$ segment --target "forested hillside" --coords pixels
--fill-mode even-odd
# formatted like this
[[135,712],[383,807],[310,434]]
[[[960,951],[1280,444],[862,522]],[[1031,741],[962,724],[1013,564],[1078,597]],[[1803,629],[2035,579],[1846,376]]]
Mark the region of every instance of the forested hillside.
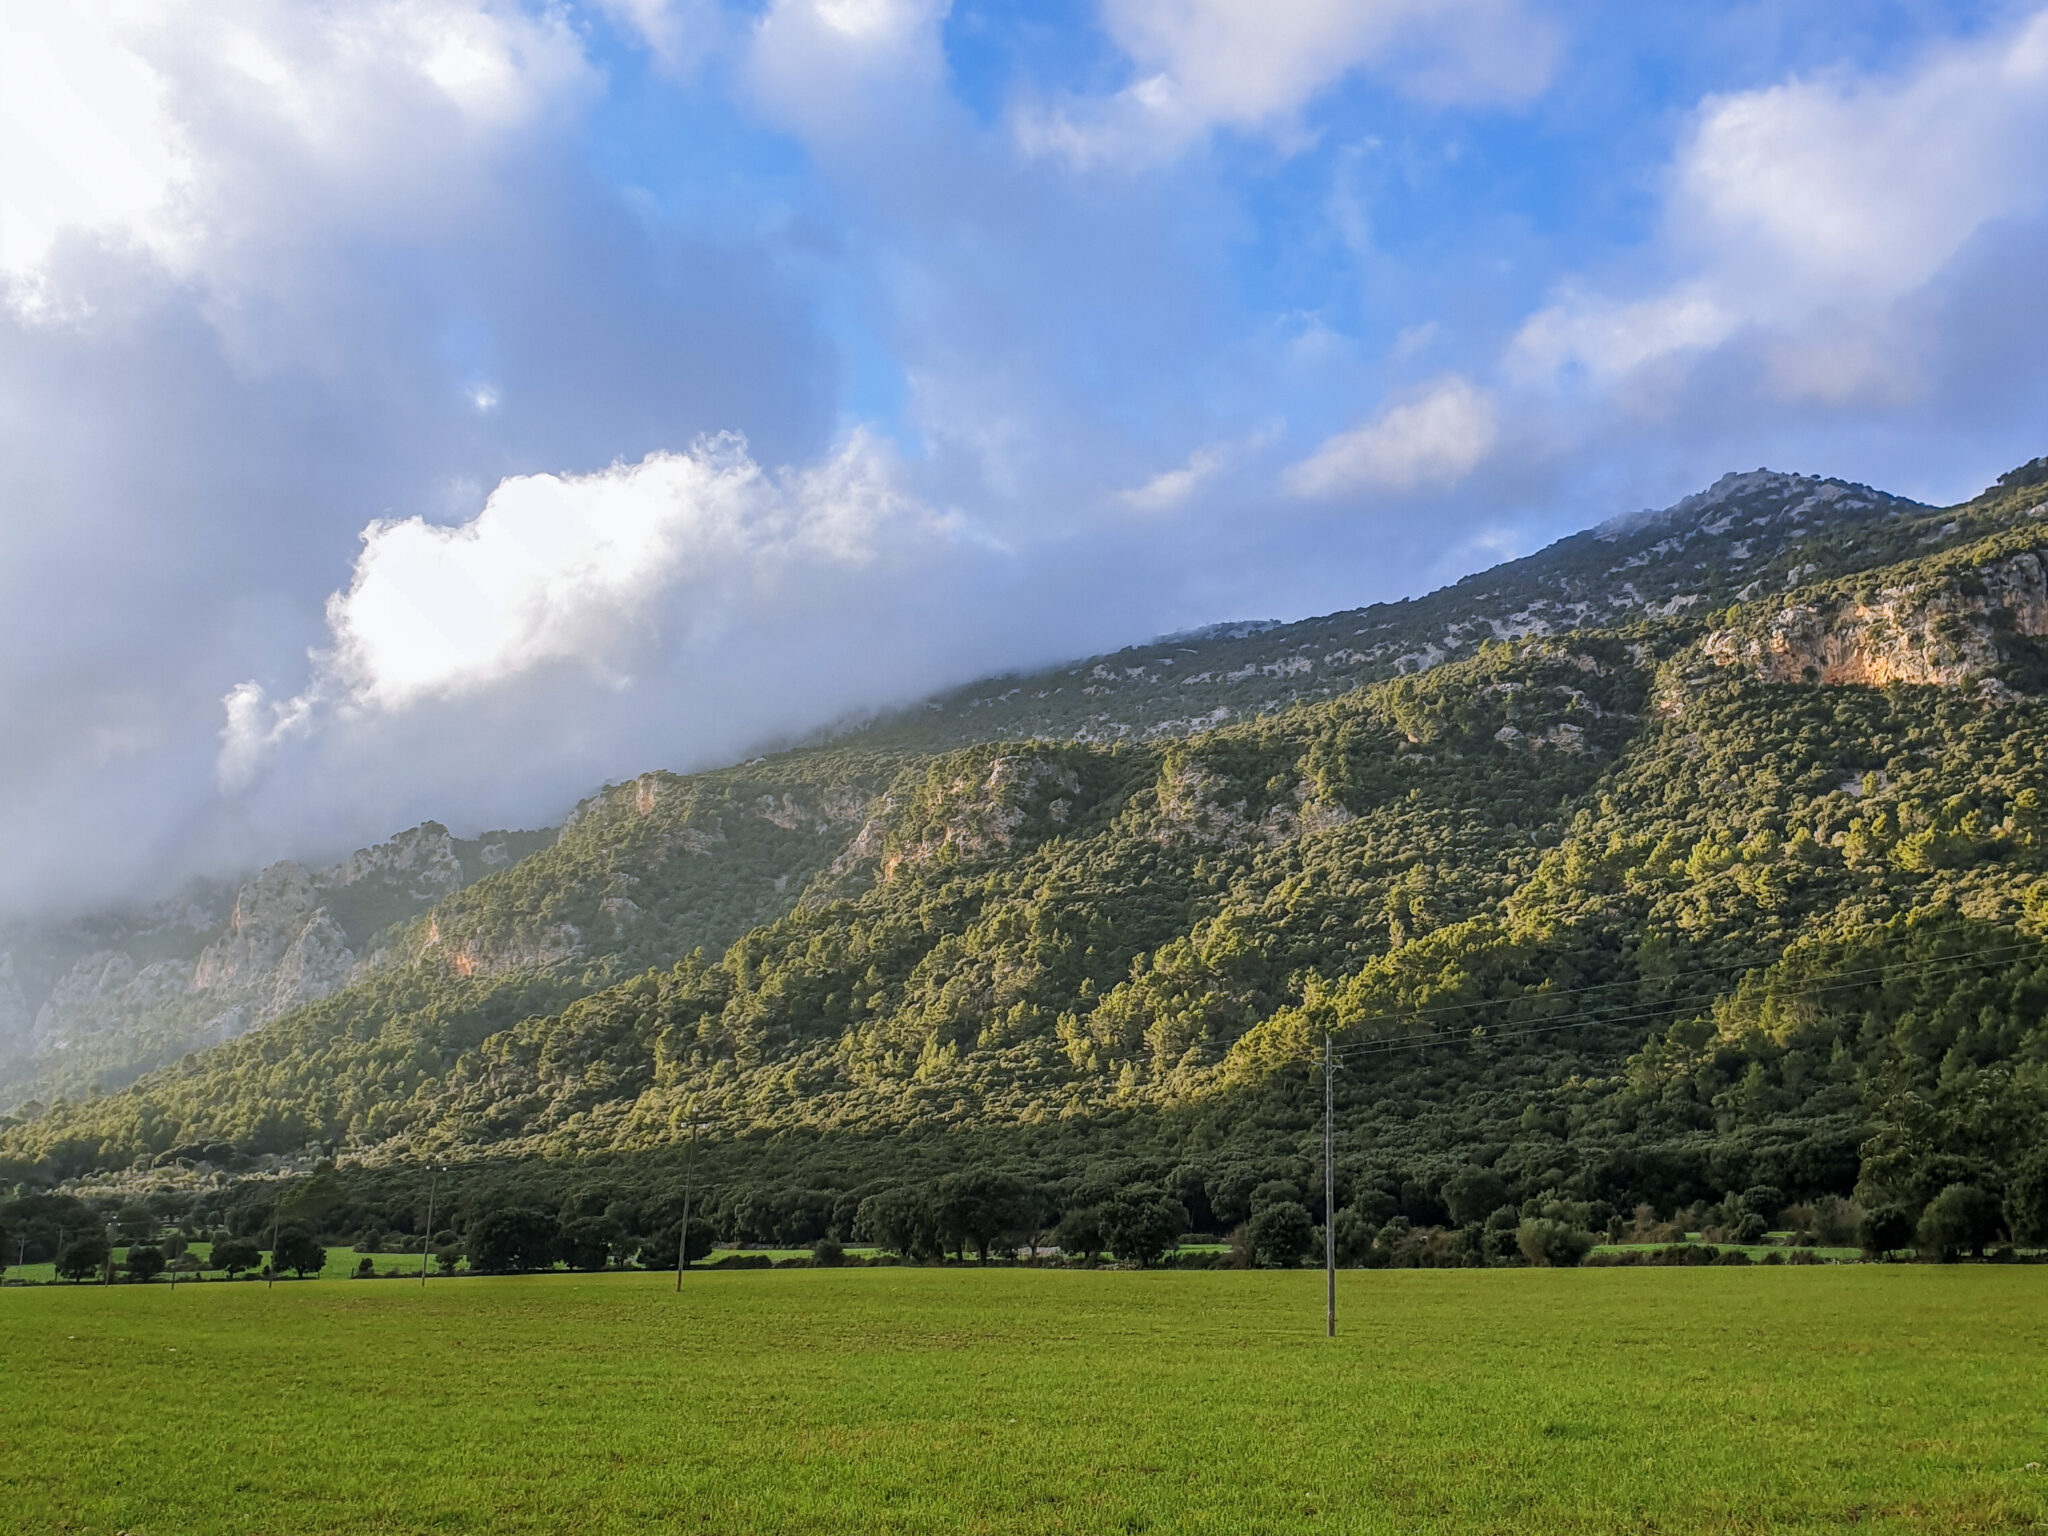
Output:
[[1316,1053],[1335,1040],[1344,1198],[1373,1230],[1560,1203],[1657,1212],[1762,1190],[1789,1204],[1850,1196],[1913,1214],[1954,1186],[2010,1213],[2048,1186],[2043,1068],[2048,1068],[2048,710],[2036,648],[2048,630],[2048,505],[2023,476],[1963,508],[1925,513],[1849,495],[1694,507],[1721,539],[1751,514],[1780,541],[1761,567],[1672,575],[1657,559],[1694,560],[1686,523],[1627,524],[1615,535],[1659,544],[1621,617],[1474,643],[1468,655],[1187,736],[1136,728],[917,750],[899,725],[710,776],[651,775],[589,801],[553,846],[450,897],[402,932],[405,963],[109,1097],[54,1107],[0,1136],[15,1178],[144,1165],[211,1167],[315,1144],[342,1153],[365,1187],[405,1191],[421,1159],[453,1159],[513,1181],[663,1186],[685,1126],[699,1124],[726,1227],[769,1238],[846,1225],[861,1198],[975,1162],[1022,1172],[1090,1201],[1132,1184],[1170,1191],[1198,1226],[1241,1221],[1260,1187],[1300,1187],[1313,1166]]

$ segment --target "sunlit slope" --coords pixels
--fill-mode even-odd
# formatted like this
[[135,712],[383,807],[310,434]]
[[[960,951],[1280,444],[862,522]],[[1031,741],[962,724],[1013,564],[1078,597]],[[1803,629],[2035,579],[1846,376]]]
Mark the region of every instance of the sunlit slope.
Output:
[[[2048,733],[2033,647],[2048,624],[2038,488],[2018,486],[1933,518],[1888,510],[1865,521],[1864,554],[1926,553],[1855,567],[1840,527],[1837,574],[1802,556],[1791,583],[1614,627],[1483,645],[1469,658],[1182,739],[1022,740],[937,753],[816,748],[705,776],[651,775],[593,798],[552,847],[449,898],[404,933],[404,964],[114,1096],[64,1107],[4,1132],[5,1155],[29,1172],[332,1143],[363,1149],[625,1154],[672,1143],[684,1118],[708,1119],[732,1134],[881,1132],[1200,1116],[1272,1091],[1330,1029],[1352,1048],[1417,1033],[1468,1043],[1433,1069],[1432,1111],[1387,1127],[1433,1157],[1499,1130],[1537,1095],[1559,1100],[1579,1158],[1682,1145],[1837,1171],[1869,1133],[1886,1071],[1938,1086],[1961,1072],[2009,1072],[2037,1047],[2032,976]],[[1782,956],[1798,1006],[1749,1007]],[[1360,1057],[1357,1092],[1403,1062]],[[1856,977],[1892,964],[1918,966],[1857,994]],[[1482,1093],[1504,1062],[1547,1063]]]

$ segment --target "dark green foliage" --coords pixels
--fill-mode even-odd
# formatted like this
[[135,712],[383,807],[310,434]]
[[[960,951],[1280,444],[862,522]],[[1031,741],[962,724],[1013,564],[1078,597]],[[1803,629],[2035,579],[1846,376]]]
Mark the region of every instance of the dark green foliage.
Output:
[[1443,1182],[1442,1196],[1452,1220],[1461,1226],[1481,1223],[1507,1200],[1506,1182],[1493,1170],[1474,1166],[1458,1170]]
[[1760,1218],[1767,1230],[1776,1224],[1785,1204],[1783,1192],[1774,1185],[1754,1185],[1742,1192],[1742,1205],[1747,1212]]
[[1586,1257],[1595,1243],[1592,1234],[1581,1228],[1562,1221],[1545,1218],[1535,1218],[1521,1222],[1516,1232],[1516,1244],[1529,1264],[1547,1267],[1575,1267]]
[[636,1257],[641,1267],[651,1269],[674,1269],[682,1255],[692,1265],[713,1251],[718,1236],[712,1222],[694,1214],[690,1220],[686,1256],[679,1253],[682,1228],[679,1218],[657,1229],[651,1238],[641,1245]]
[[6,1256],[10,1262],[45,1263],[56,1260],[65,1231],[76,1234],[95,1219],[86,1203],[70,1195],[50,1193],[23,1194],[0,1204],[0,1221],[10,1235]]
[[105,1238],[94,1234],[70,1242],[58,1256],[55,1263],[55,1272],[59,1278],[79,1282],[102,1275],[109,1260],[111,1249]]
[[491,1210],[469,1227],[464,1240],[471,1268],[483,1273],[500,1273],[538,1270],[552,1267],[556,1257],[556,1219],[547,1212],[526,1206]]
[[1859,1226],[1858,1240],[1864,1252],[1873,1257],[1884,1258],[1911,1244],[1915,1234],[1915,1221],[1910,1213],[1896,1206],[1878,1206],[1866,1210]]
[[168,1262],[162,1250],[158,1247],[146,1245],[135,1245],[128,1248],[124,1256],[123,1267],[132,1278],[145,1284],[164,1271]]
[[615,1252],[624,1243],[624,1233],[616,1221],[603,1216],[587,1216],[563,1221],[556,1236],[554,1252],[569,1269],[594,1271],[606,1268]]
[[1974,1185],[1957,1183],[1947,1186],[1926,1205],[1917,1226],[1915,1241],[1921,1253],[1951,1262],[1965,1251],[1981,1257],[1986,1246],[2000,1234],[2002,1219],[1998,1197]]
[[1101,1232],[1106,1245],[1120,1262],[1152,1267],[1177,1245],[1181,1235],[1188,1230],[1187,1212],[1179,1200],[1157,1188],[1139,1185],[1121,1191],[1100,1206]]
[[262,1261],[261,1252],[254,1243],[244,1239],[227,1239],[213,1243],[209,1259],[209,1267],[226,1272],[230,1280],[240,1273],[258,1268]]
[[982,1263],[987,1263],[991,1246],[1000,1239],[1021,1239],[1037,1227],[1042,1206],[1035,1190],[1024,1179],[980,1168],[942,1177],[929,1193],[936,1225],[956,1254],[970,1247]]
[[1377,1232],[1372,1224],[1354,1208],[1346,1207],[1338,1210],[1334,1222],[1334,1242],[1336,1261],[1342,1267],[1356,1267],[1365,1262],[1372,1249]]
[[1290,1268],[1299,1266],[1308,1253],[1313,1242],[1314,1226],[1307,1210],[1295,1201],[1279,1201],[1265,1207],[1252,1216],[1246,1233],[1255,1261],[1263,1267]]
[[1099,1205],[1072,1206],[1063,1214],[1054,1232],[1054,1241],[1064,1255],[1077,1256],[1092,1263],[1107,1247]]
[[284,1225],[278,1232],[271,1256],[271,1268],[278,1273],[289,1269],[302,1279],[308,1274],[319,1272],[325,1265],[326,1251],[306,1228],[295,1225]]
[[2036,1147],[2021,1160],[2007,1181],[2004,1203],[2004,1216],[2008,1230],[2016,1242],[2031,1244],[2048,1244],[2048,1142]]

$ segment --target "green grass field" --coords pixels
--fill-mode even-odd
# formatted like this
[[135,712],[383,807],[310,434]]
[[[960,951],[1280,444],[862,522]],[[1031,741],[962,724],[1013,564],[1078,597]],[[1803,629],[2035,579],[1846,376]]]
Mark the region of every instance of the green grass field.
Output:
[[705,1532],[1563,1532],[2011,1530],[2048,1525],[2048,1267],[1855,1266],[1796,1269],[1348,1272],[1340,1276],[1340,1338],[1322,1338],[1320,1273],[861,1269],[697,1274],[678,1298],[666,1277],[636,1273],[398,1283],[15,1288],[0,1294],[0,1525],[23,1532]]

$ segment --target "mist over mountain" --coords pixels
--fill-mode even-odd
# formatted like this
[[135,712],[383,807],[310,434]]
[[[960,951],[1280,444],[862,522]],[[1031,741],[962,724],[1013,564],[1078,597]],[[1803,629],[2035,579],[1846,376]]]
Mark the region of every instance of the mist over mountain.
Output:
[[[1868,560],[1898,543],[1881,532],[1886,520],[1925,508],[1867,487],[1763,471],[1732,475],[1662,511],[1628,515],[1414,601],[1356,609],[1291,624],[1233,621],[1041,673],[1004,677],[937,696],[910,709],[825,733],[825,742],[883,748],[888,761],[981,741],[1043,737],[1093,742],[1192,734],[1473,654],[1481,643],[1683,613]],[[27,1098],[115,1088],[197,1046],[225,1040],[357,979],[392,958],[388,929],[554,835],[492,832],[464,843],[430,822],[325,869],[280,862],[237,879],[198,882],[172,900],[87,914],[57,925],[15,924],[0,932],[0,1108]],[[844,823],[882,783],[872,778],[842,790],[837,820]],[[692,942],[728,943],[737,933],[717,928]]]
[[1285,1177],[1312,1137],[1303,1077],[1325,1036],[1344,1053],[1346,1200],[1436,1222],[1446,1180],[1475,1165],[1531,1198],[1656,1207],[1767,1186],[1790,1199],[1921,1205],[1958,1178],[1995,1190],[2047,1141],[2040,1022],[2048,960],[2048,503],[2034,462],[1967,503],[1937,509],[1840,481],[1739,473],[1661,512],[1626,516],[1420,599],[1291,624],[1237,624],[958,691],[808,746],[695,776],[654,771],[595,793],[556,831],[461,843],[429,825],[328,870],[282,866],[174,910],[9,941],[17,1019],[47,986],[11,1086],[0,1156],[16,1177],[204,1181],[338,1154],[359,1189],[398,1188],[429,1154],[539,1185],[578,1165],[656,1179],[688,1122],[712,1126],[727,1227],[796,1241],[844,1200],[976,1158],[1055,1177],[1166,1180],[1213,1224],[1242,1219],[1238,1171]]

